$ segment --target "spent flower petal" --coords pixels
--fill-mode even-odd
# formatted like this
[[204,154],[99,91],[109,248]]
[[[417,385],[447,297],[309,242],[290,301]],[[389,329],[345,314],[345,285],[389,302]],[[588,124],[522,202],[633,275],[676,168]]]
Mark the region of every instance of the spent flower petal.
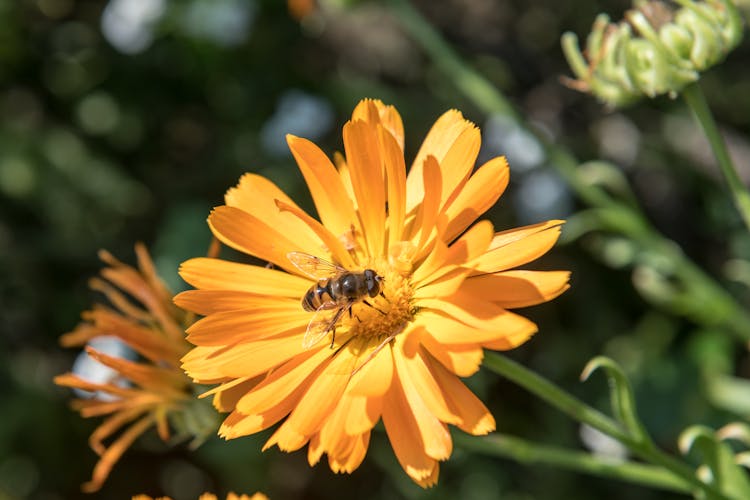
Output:
[[[92,434],[89,441],[92,448],[100,457],[90,481],[81,486],[85,492],[98,491],[121,456],[141,434],[154,427],[163,441],[170,440],[170,427],[177,430],[178,435],[198,437],[207,431],[187,422],[214,428],[194,400],[192,384],[180,368],[180,359],[190,348],[183,336],[190,316],[172,304],[172,295],[157,274],[145,246],[138,244],[136,248],[139,264],[137,269],[119,261],[106,251],[99,253],[106,266],[89,284],[92,289],[101,293],[109,300],[110,306],[98,304],[82,314],[83,320],[73,331],[62,336],[59,342],[66,347],[85,346],[85,354],[109,370],[99,370],[93,379],[91,371],[78,370],[55,377],[56,384],[73,388],[80,396],[72,401],[72,405],[84,418],[107,416]],[[106,352],[101,348],[110,344],[113,338],[128,349]],[[103,442],[123,430],[110,445]]]

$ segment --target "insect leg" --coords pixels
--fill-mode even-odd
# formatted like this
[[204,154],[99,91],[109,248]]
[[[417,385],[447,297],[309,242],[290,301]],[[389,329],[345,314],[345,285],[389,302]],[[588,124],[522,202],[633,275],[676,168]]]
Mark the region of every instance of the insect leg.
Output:
[[366,305],[374,309],[380,313],[385,316],[386,314],[385,312],[379,309],[370,303],[366,300],[361,301]]
[[340,308],[336,313],[331,320],[329,324],[329,329],[332,330],[332,334],[331,349],[335,348],[334,347],[335,337],[335,333],[336,325],[343,314],[347,309],[351,316],[351,308],[355,300],[349,299],[347,305]]

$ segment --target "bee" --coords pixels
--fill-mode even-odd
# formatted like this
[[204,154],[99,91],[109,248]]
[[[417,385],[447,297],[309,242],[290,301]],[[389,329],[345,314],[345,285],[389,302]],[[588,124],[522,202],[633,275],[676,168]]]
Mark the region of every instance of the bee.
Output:
[[309,254],[298,252],[289,252],[287,257],[301,272],[318,281],[303,296],[301,303],[304,310],[314,313],[308,325],[302,344],[304,349],[309,349],[320,341],[328,332],[332,332],[331,349],[334,345],[336,325],[345,311],[352,317],[352,306],[359,302],[373,308],[382,314],[386,314],[366,300],[366,297],[374,298],[378,295],[385,297],[382,291],[383,278],[370,268],[360,272],[354,272]]

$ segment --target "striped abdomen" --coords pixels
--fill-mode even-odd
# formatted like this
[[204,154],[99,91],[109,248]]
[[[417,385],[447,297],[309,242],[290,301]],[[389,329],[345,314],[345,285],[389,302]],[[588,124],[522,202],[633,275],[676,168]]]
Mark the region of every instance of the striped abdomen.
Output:
[[364,274],[347,272],[330,278],[324,279],[319,281],[308,290],[302,300],[302,306],[304,310],[312,312],[321,309],[332,309],[350,304],[364,298],[368,293],[366,281]]
[[332,309],[338,306],[338,304],[334,296],[334,292],[332,289],[332,278],[321,280],[310,288],[304,296],[302,300],[302,306],[305,311],[315,311],[325,304],[331,304],[323,309]]

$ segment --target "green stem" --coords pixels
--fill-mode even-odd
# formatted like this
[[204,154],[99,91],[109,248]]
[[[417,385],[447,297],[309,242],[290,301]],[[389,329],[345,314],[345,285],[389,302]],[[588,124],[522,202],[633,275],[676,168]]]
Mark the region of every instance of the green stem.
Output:
[[658,449],[649,441],[638,441],[628,434],[621,426],[606,415],[574,397],[534,372],[504,356],[494,353],[486,353],[483,365],[495,373],[508,379],[527,390],[578,421],[587,424],[616,439],[625,445],[636,455],[669,471],[696,490],[701,490],[710,494],[710,498],[722,499],[726,497],[712,486],[699,480],[691,467]]
[[692,111],[696,119],[702,128],[708,140],[734,200],[736,206],[746,226],[750,231],[750,194],[742,182],[734,166],[703,93],[697,82],[684,88],[682,92],[683,97]]
[[662,468],[643,464],[594,456],[588,453],[534,443],[508,435],[495,434],[479,437],[457,433],[453,436],[456,444],[464,449],[495,456],[511,459],[527,465],[547,465],[597,476],[611,478],[651,487],[682,493],[690,493],[692,489],[689,483]]
[[[582,201],[593,207],[611,209],[611,213],[618,212],[627,226],[620,228],[620,232],[641,244],[644,250],[667,256],[675,265],[675,275],[697,297],[705,297],[709,303],[720,306],[725,314],[712,316],[710,324],[724,327],[742,341],[750,341],[750,316],[736,301],[732,296],[684,255],[675,244],[658,233],[641,213],[629,206],[614,199],[605,191],[598,186],[590,183],[581,175],[578,167],[579,161],[565,149],[546,140],[542,134],[536,133],[537,138],[543,146],[549,162],[566,181]],[[455,84],[459,90],[486,114],[500,114],[510,119],[519,127],[528,129],[505,96],[480,74],[464,62],[436,31],[407,0],[388,0],[396,16],[409,33],[420,45],[443,75]],[[696,303],[694,308],[697,317],[703,307],[702,303]]]
[[623,442],[631,440],[624,429],[605,414],[587,405],[529,369],[504,356],[494,353],[486,353],[483,363],[485,367],[523,387],[529,391],[578,421],[585,423],[618,440]]

